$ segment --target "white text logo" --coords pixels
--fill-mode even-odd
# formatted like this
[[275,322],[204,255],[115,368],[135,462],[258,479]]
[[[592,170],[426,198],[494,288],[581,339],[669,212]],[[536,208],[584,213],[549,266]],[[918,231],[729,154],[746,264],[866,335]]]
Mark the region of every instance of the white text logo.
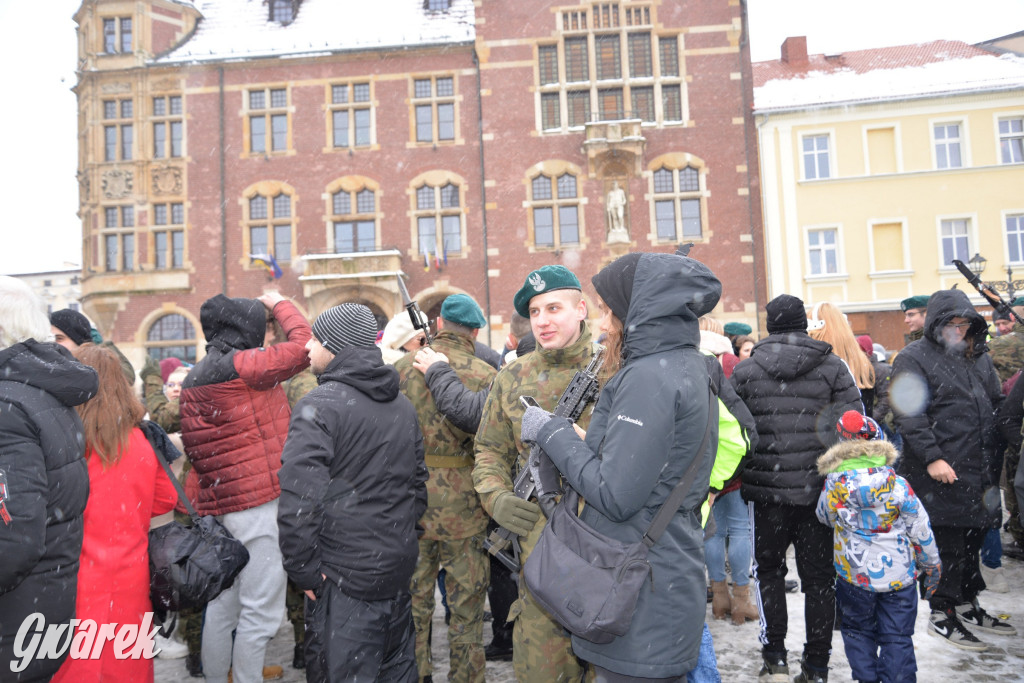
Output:
[[21,661],[11,661],[10,670],[15,673],[24,671],[32,659],[59,659],[66,654],[73,659],[98,659],[108,640],[113,645],[115,659],[152,659],[155,655],[154,640],[158,627],[153,626],[153,612],[147,612],[141,624],[102,624],[98,625],[91,619],[73,619],[68,623],[46,625],[44,616],[38,612],[27,616],[18,630],[13,647],[14,654]]

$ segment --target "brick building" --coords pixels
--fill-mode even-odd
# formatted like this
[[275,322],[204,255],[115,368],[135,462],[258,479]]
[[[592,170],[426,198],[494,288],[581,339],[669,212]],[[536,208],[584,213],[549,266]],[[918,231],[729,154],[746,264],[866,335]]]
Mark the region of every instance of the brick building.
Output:
[[[310,317],[341,301],[362,301],[384,321],[401,309],[396,274],[431,316],[448,293],[468,292],[485,307],[492,346],[501,345],[512,309],[511,297],[531,268],[560,262],[579,274],[590,299],[589,277],[610,260],[629,251],[673,250],[680,241],[696,242],[692,255],[708,263],[726,284],[718,318],[754,322],[764,298],[761,216],[751,103],[751,66],[745,38],[745,6],[738,0],[626,1],[557,5],[539,0],[382,0],[361,5],[320,0],[84,0],[75,18],[79,26],[79,130],[84,309],[101,331],[140,363],[144,355],[202,355],[199,305],[211,295],[257,296],[270,285],[293,297]],[[275,279],[259,256],[273,256],[282,274]]]

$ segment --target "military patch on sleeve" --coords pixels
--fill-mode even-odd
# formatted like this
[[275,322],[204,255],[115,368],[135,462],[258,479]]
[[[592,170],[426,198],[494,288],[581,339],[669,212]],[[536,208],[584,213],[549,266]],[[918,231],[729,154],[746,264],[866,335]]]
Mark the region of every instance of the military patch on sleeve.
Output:
[[0,517],[5,525],[10,525],[12,520],[11,516],[7,508],[6,503],[9,497],[9,491],[6,479],[6,472],[0,468]]

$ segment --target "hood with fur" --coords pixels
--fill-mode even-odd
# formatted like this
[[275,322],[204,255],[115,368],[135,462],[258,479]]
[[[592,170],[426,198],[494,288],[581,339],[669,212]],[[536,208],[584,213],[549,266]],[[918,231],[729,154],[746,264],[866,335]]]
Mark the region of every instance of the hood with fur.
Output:
[[836,471],[838,466],[845,461],[864,456],[885,456],[885,465],[892,466],[898,457],[898,452],[892,444],[887,441],[855,439],[839,442],[831,447],[821,456],[817,459],[818,472],[822,475],[827,475]]

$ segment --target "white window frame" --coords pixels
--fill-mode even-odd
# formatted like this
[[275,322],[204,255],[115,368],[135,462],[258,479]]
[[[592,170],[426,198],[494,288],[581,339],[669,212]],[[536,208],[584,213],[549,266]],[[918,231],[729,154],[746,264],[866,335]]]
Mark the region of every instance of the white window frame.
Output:
[[937,261],[938,270],[952,271],[956,272],[956,266],[944,263],[943,234],[943,223],[949,221],[966,221],[967,225],[966,235],[967,243],[965,263],[974,251],[978,241],[976,232],[977,228],[977,214],[958,214],[940,215],[936,217]]
[[[1005,254],[1006,262],[1010,264],[1017,265],[1024,264],[1024,208],[1012,210],[1005,210],[1001,212],[1001,219],[1003,243]],[[1010,244],[1010,231],[1006,222],[1011,219],[1016,219],[1017,228],[1018,256],[1017,260],[1011,259]]]
[[[843,234],[841,226],[836,224],[806,225],[804,231],[804,247],[803,254],[805,275],[806,279],[829,279],[845,277],[846,273],[843,258],[842,242]],[[835,241],[833,248],[835,255],[835,272],[829,272],[813,273],[811,254],[813,248],[811,244],[811,233],[822,233],[832,230],[835,234]],[[827,250],[822,248],[823,253]]]
[[1004,161],[1002,145],[1004,139],[1024,139],[1024,131],[1003,134],[1000,129],[1000,125],[1004,122],[1011,121],[1020,121],[1024,130],[1024,113],[1019,112],[1013,113],[1003,112],[995,116],[995,124],[997,151],[996,153],[999,165],[1014,165],[1024,163],[1024,157],[1019,161]]
[[[834,131],[828,130],[826,131],[809,131],[801,133],[798,137],[798,160],[800,172],[799,176],[802,181],[810,181],[829,180],[835,178],[835,156]],[[825,149],[828,177],[817,176],[808,178],[806,171],[805,156],[809,153],[819,157],[821,150],[804,151],[804,141],[811,138],[826,138],[827,148]],[[820,164],[815,163],[816,169],[820,169]]]
[[[963,119],[953,119],[937,118],[929,120],[929,137],[931,145],[932,166],[934,170],[943,171],[953,171],[970,167],[967,120]],[[959,137],[956,143],[959,147],[960,157],[960,166],[939,167],[938,150],[940,142],[936,137],[936,127],[957,125],[959,129]],[[942,143],[948,146],[948,142]]]

